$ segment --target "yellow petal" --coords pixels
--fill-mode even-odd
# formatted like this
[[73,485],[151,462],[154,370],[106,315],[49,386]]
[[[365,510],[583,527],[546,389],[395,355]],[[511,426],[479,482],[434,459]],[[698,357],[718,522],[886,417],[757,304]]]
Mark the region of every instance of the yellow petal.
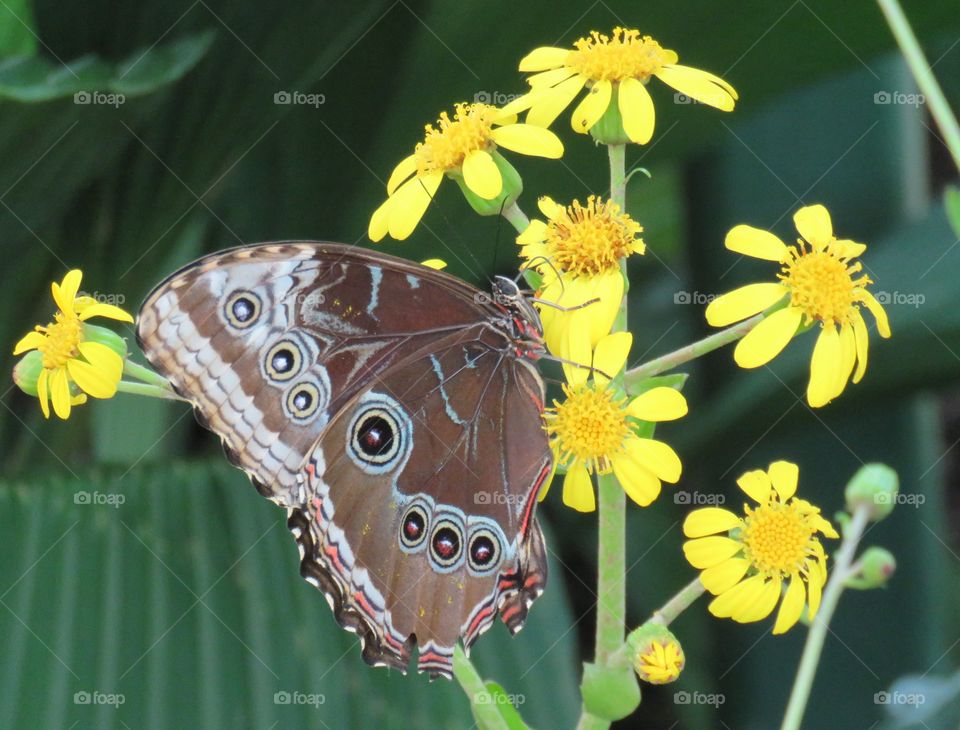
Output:
[[772,486],[770,478],[767,472],[757,469],[746,473],[737,479],[737,483],[741,490],[757,503],[764,504],[769,500]]
[[538,498],[538,502],[542,502],[546,497],[547,493],[552,485],[555,478],[560,459],[559,455],[554,452],[552,462],[551,470],[539,491]]
[[545,128],[529,124],[512,124],[492,129],[491,137],[497,145],[522,154],[553,159],[558,159],[563,156],[564,149],[561,140],[556,134]]
[[795,574],[791,579],[779,610],[773,631],[774,634],[783,634],[799,621],[805,602],[805,592],[803,582],[799,574]]
[[713,600],[708,607],[711,614],[720,618],[729,618],[740,614],[756,602],[764,592],[764,578],[760,575],[755,575],[739,583]]
[[644,421],[657,422],[675,420],[686,415],[688,411],[687,401],[681,392],[669,387],[663,386],[654,388],[643,393],[632,400],[626,408],[629,415]]
[[549,89],[530,92],[536,96],[526,118],[526,123],[547,128],[572,101],[584,86],[586,79],[578,74]]
[[377,242],[383,239],[388,234],[391,205],[393,201],[392,198],[388,198],[375,210],[371,217],[368,227],[368,236],[372,241]]
[[683,547],[684,553],[689,563],[694,567],[700,569],[710,568],[737,554],[742,548],[741,543],[725,536],[711,536],[690,540],[684,543]]
[[407,239],[423,216],[435,193],[443,177],[443,173],[438,171],[422,176],[416,176],[402,185],[391,198],[392,202],[389,212],[389,234],[395,239],[400,240]]
[[776,303],[790,291],[784,285],[775,283],[757,283],[747,285],[734,290],[715,299],[708,304],[705,314],[708,323],[714,326],[725,326],[752,316],[766,309]]
[[777,576],[763,584],[762,589],[754,602],[743,607],[732,616],[733,620],[743,623],[753,622],[765,618],[771,614],[781,596],[782,579]]
[[886,312],[882,306],[871,293],[865,290],[858,290],[856,296],[857,300],[863,302],[873,315],[876,321],[878,331],[883,338],[890,338],[891,332]]
[[559,218],[564,215],[564,207],[555,202],[551,197],[545,195],[538,198],[538,207],[543,214],[549,219],[553,220]]
[[448,266],[447,262],[441,259],[437,258],[422,260],[421,264],[429,268],[436,270],[443,270]]
[[81,342],[78,346],[80,353],[89,364],[115,381],[119,381],[123,370],[123,359],[114,351],[101,343],[93,342]]
[[50,377],[50,393],[54,411],[58,417],[65,420],[69,417],[71,409],[71,400],[66,369],[61,367],[53,371]]
[[737,96],[732,86],[713,74],[699,69],[680,65],[667,65],[662,67],[660,71],[655,74],[660,80],[689,97],[724,111],[730,111],[734,109]]
[[725,239],[725,247],[732,251],[756,258],[777,262],[783,261],[788,251],[787,246],[776,236],[770,232],[747,225],[742,224],[736,226],[729,231]]
[[587,133],[590,129],[603,115],[609,106],[612,94],[612,83],[608,80],[602,80],[595,83],[575,109],[571,117],[571,128],[578,133]]
[[19,340],[14,348],[13,355],[18,355],[30,350],[35,349],[45,342],[45,336],[38,331],[32,331]]
[[731,511],[717,507],[707,507],[694,510],[688,514],[683,524],[683,530],[685,537],[696,538],[720,533],[724,533],[741,525],[743,520]]
[[645,467],[659,478],[669,483],[676,483],[680,478],[682,471],[682,463],[675,451],[667,444],[661,441],[646,438],[634,437],[628,439],[625,446],[630,457]]
[[624,278],[618,268],[592,277],[580,277],[567,287],[572,297],[566,301],[572,305],[580,305],[595,299],[600,299],[581,310],[588,314],[587,320],[589,324],[591,345],[596,346],[610,331],[617,316],[624,291]]
[[729,590],[743,578],[751,564],[749,560],[742,558],[732,558],[701,572],[700,581],[708,591],[714,595],[718,595]]
[[115,395],[118,381],[110,377],[109,373],[79,359],[70,359],[67,363],[67,368],[70,376],[84,392],[95,398],[110,398]]
[[737,345],[734,352],[734,360],[742,368],[755,368],[766,364],[780,353],[796,333],[804,313],[798,308],[787,306],[766,317],[747,334]]
[[490,200],[497,197],[502,190],[503,182],[501,174],[495,162],[490,154],[484,150],[476,150],[467,155],[462,165],[462,170],[464,181],[469,189],[485,200]]
[[843,391],[853,371],[856,361],[856,344],[854,331],[852,325],[848,323],[844,323],[840,329],[841,359],[841,365],[837,375],[837,380],[835,386],[834,398],[839,396]]
[[661,484],[658,478],[642,464],[628,454],[618,454],[611,460],[614,474],[627,495],[638,505],[642,507],[648,506],[659,496],[661,489]]
[[60,284],[52,283],[51,290],[55,301],[59,309],[63,312],[74,312],[73,306],[82,278],[82,271],[75,269],[68,272]]
[[822,596],[822,584],[826,579],[826,575],[814,574],[810,574],[807,578],[807,589],[808,593],[807,602],[809,610],[809,617],[812,619],[816,614],[819,608]]
[[830,245],[831,251],[836,253],[840,256],[850,259],[857,257],[863,254],[867,248],[865,244],[846,239],[836,239]]
[[652,137],[655,125],[655,109],[649,93],[643,83],[634,78],[629,78],[620,82],[618,88],[618,107],[622,120],[624,130],[632,142],[639,144],[646,144]]
[[584,466],[572,466],[565,476],[563,484],[563,503],[579,512],[590,512],[595,510],[595,497],[591,477]]
[[37,383],[38,398],[40,402],[41,409],[45,418],[49,418],[49,396],[48,381],[50,374],[50,370],[44,369],[40,373]]
[[796,227],[801,236],[816,248],[822,248],[828,244],[833,236],[833,228],[830,214],[824,206],[817,204],[799,209],[794,215],[793,219]]
[[835,327],[831,324],[824,326],[817,339],[811,360],[810,375],[807,391],[807,399],[811,407],[820,407],[828,403],[836,394],[837,373],[841,366],[841,347],[839,335]]
[[772,463],[769,467],[768,472],[773,486],[780,498],[781,502],[785,502],[794,496],[797,488],[799,472],[798,466],[790,462],[781,460]]
[[853,376],[853,381],[856,385],[862,379],[866,371],[868,359],[869,343],[869,337],[865,322],[858,308],[852,315],[854,335],[855,339],[857,354],[857,365],[856,370]]
[[589,332],[586,322],[584,310],[579,310],[571,313],[561,336],[560,356],[569,362],[563,363],[563,370],[568,383],[575,385],[585,383],[590,374],[591,354],[591,346],[589,338]]
[[116,306],[104,303],[95,303],[88,306],[84,307],[78,318],[85,321],[93,317],[105,317],[116,320],[131,323],[135,322],[133,318],[129,313]]
[[520,61],[519,68],[520,72],[534,72],[550,69],[564,65],[571,52],[569,49],[553,47],[539,47],[530,52]]
[[633,335],[628,332],[616,332],[603,337],[597,344],[593,354],[594,377],[599,384],[605,385],[610,381],[605,375],[616,376],[624,366],[633,341]]
[[402,160],[393,170],[387,183],[387,192],[388,196],[392,195],[401,184],[417,171],[417,161],[415,155],[410,155]]
[[529,245],[543,242],[546,236],[547,226],[545,222],[538,219],[532,219],[522,233],[518,235],[516,240],[519,245]]
[[536,73],[526,79],[528,84],[535,89],[552,87],[569,78],[577,73],[575,69],[568,67],[560,67]]

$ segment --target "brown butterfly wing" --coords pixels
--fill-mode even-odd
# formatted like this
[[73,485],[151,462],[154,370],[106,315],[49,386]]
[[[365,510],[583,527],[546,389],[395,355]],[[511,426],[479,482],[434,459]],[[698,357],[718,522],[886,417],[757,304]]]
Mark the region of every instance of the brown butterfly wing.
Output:
[[[531,366],[505,350],[502,336],[479,324],[447,338],[377,378],[334,418],[318,445],[309,469],[314,492],[306,508],[291,511],[290,526],[301,546],[301,573],[325,592],[341,624],[360,633],[367,662],[406,669],[414,643],[419,644],[419,670],[449,677],[454,646],[461,639],[467,648],[492,623],[498,612],[513,631],[521,629],[529,604],[539,595],[547,578],[543,539],[533,514],[537,493],[551,469],[550,451],[540,418],[543,400],[542,383]],[[387,460],[370,459],[376,452],[364,453],[361,439],[368,424],[386,422],[394,436]],[[420,515],[420,534],[404,532],[412,515]],[[453,538],[457,548],[444,554],[444,536]]]
[[371,379],[433,341],[489,316],[489,305],[478,303],[476,290],[456,278],[401,259],[338,244],[318,243],[277,243],[244,247],[205,257],[169,277],[148,296],[138,316],[138,340],[147,358],[195,408],[199,419],[222,438],[229,460],[247,473],[262,494],[288,508],[303,503],[305,496],[301,471],[307,455],[334,413]]

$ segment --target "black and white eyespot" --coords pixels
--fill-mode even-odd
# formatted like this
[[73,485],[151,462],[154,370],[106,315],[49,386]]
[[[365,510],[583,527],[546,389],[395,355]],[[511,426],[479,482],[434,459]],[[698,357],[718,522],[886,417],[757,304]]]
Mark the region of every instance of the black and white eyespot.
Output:
[[347,430],[347,451],[354,463],[368,474],[382,474],[393,470],[406,461],[412,446],[412,423],[402,407],[393,399],[388,396],[371,392],[362,398]]
[[262,372],[267,381],[284,383],[291,380],[300,374],[304,363],[304,353],[301,343],[291,337],[285,337],[272,345],[267,351],[262,363]]
[[223,309],[224,320],[235,329],[246,329],[254,325],[260,317],[263,308],[261,298],[255,293],[248,290],[241,289],[233,291],[226,299]]
[[400,521],[399,538],[401,550],[405,552],[417,552],[425,546],[427,537],[429,533],[430,523],[429,512],[425,505],[415,502],[406,508]]
[[296,382],[288,388],[282,396],[284,412],[291,419],[301,424],[305,424],[320,418],[326,418],[326,413],[330,400],[330,384],[325,369],[321,367],[315,367],[308,376]]
[[434,522],[430,532],[429,556],[432,566],[439,572],[450,572],[458,568],[462,563],[464,551],[464,531],[460,520],[451,515],[441,513]]
[[471,572],[479,576],[490,574],[499,568],[503,551],[503,543],[499,530],[487,525],[478,525],[470,531],[468,539],[467,552],[468,567]]

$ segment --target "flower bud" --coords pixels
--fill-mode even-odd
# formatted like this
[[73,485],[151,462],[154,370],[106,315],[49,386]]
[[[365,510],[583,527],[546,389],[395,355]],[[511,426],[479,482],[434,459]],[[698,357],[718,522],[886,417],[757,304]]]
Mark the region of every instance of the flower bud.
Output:
[[896,559],[890,551],[878,546],[871,546],[864,551],[860,558],[861,569],[859,575],[848,582],[849,587],[860,589],[869,589],[885,587],[887,583],[896,571]]
[[659,623],[647,623],[630,634],[627,641],[631,648],[633,666],[638,676],[643,681],[652,684],[666,684],[677,680],[685,664],[684,652],[680,643],[667,627]]
[[878,463],[866,464],[858,470],[847,485],[845,491],[847,509],[851,514],[864,507],[872,521],[879,521],[891,513],[896,502],[899,489],[899,481],[896,472],[888,466]]
[[118,354],[122,359],[126,359],[128,352],[125,339],[116,333],[109,329],[95,325],[83,323],[83,340],[87,342],[95,342],[103,345],[109,348]]
[[618,103],[618,87],[614,85],[610,101],[605,112],[597,122],[590,128],[589,133],[599,143],[609,145],[629,144],[631,140],[624,129]]
[[13,379],[15,383],[22,391],[28,395],[38,397],[37,383],[43,368],[42,364],[43,358],[43,354],[37,350],[32,350],[24,355],[15,365],[13,371]]
[[482,198],[469,188],[460,174],[450,175],[456,181],[470,206],[481,216],[490,216],[499,215],[503,209],[513,204],[519,197],[523,189],[522,179],[517,171],[508,160],[501,155],[497,150],[493,149],[490,154],[500,172],[502,180],[502,189],[498,195],[489,200]]

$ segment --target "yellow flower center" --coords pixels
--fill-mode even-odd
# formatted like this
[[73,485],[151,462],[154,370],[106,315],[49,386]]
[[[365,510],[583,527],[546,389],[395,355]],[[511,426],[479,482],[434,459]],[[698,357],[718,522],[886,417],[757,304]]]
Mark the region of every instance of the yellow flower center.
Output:
[[75,316],[58,312],[55,315],[55,322],[43,327],[38,325],[37,330],[45,335],[45,341],[36,348],[43,354],[42,364],[45,369],[53,369],[65,366],[68,360],[78,356],[78,346],[82,340],[82,322]]
[[664,684],[672,682],[679,678],[685,664],[685,658],[681,646],[676,641],[661,640],[651,642],[646,649],[637,654],[634,664],[634,668],[641,680],[654,684]]
[[819,250],[808,247],[801,239],[797,245],[789,250],[789,257],[778,276],[791,291],[791,305],[802,310],[809,321],[818,320],[824,323],[844,324],[855,309],[855,290],[873,282],[867,276],[855,277],[863,268],[859,262],[851,264],[848,259],[839,255],[828,246]]
[[480,103],[459,103],[455,105],[454,118],[451,120],[446,112],[442,112],[437,122],[438,128],[431,124],[426,125],[424,141],[418,144],[414,153],[417,161],[418,175],[438,171],[448,171],[460,168],[468,154],[477,150],[490,148],[493,144],[491,138],[492,127],[497,111],[496,107]]
[[629,78],[635,78],[645,81],[661,70],[664,63],[676,63],[676,54],[661,47],[659,43],[648,36],[640,36],[639,30],[616,27],[610,37],[592,30],[590,37],[581,38],[574,43],[576,50],[571,53],[566,65],[577,70],[583,76],[594,81],[603,80],[618,81]]
[[621,213],[619,206],[611,201],[601,201],[591,195],[585,207],[575,200],[572,205],[564,209],[564,214],[548,221],[545,243],[549,252],[548,257],[555,266],[564,271],[576,275],[595,275],[619,268],[619,261],[636,251],[642,252],[643,243],[635,238],[644,229],[626,213]]
[[610,456],[619,451],[630,430],[624,408],[625,398],[616,398],[613,392],[607,389],[596,389],[584,384],[576,386],[563,385],[566,398],[562,403],[554,402],[554,407],[547,409],[545,414],[546,430],[557,441],[556,445],[564,463],[568,463],[571,459],[584,463],[589,470],[607,474],[610,470]]
[[809,554],[816,529],[810,522],[798,503],[783,504],[773,501],[751,510],[748,506],[740,539],[745,547],[745,555],[761,573],[778,573],[784,576],[799,572]]

